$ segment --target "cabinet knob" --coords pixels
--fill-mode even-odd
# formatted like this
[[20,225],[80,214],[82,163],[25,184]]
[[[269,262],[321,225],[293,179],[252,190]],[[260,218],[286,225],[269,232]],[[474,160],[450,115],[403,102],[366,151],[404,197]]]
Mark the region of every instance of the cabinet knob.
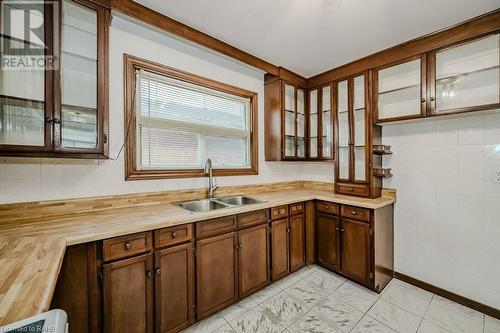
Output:
[[171,237],[175,239],[177,237],[177,233],[174,231],[173,233],[172,231]]
[[355,211],[351,211],[352,216],[353,215],[357,215],[357,212]]
[[435,97],[430,97],[430,101],[434,101],[435,99]]
[[133,246],[133,243],[129,241],[127,241],[124,245],[124,246],[126,250],[130,250]]
[[325,205],[325,209],[328,209],[330,207],[327,205]]
[[338,231],[339,231],[339,227],[335,227],[335,230]]
[[156,268],[155,272],[156,272],[157,275],[160,275],[161,273],[161,269],[160,268]]
[[341,232],[344,232],[344,228],[343,229],[342,227]]
[[354,188],[350,188],[350,190],[348,191],[353,192],[354,190]]
[[59,124],[61,122],[60,119],[55,118],[54,120],[53,118],[53,122],[56,124]]
[[152,272],[151,271],[147,271],[146,274],[147,278],[151,278],[152,276]]
[[425,103],[426,99],[424,98],[422,98],[421,101],[423,103]]

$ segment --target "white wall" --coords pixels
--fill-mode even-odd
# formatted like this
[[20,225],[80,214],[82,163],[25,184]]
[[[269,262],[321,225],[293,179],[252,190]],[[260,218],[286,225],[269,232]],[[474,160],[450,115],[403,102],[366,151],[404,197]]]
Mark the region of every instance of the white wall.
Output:
[[[264,162],[264,73],[184,42],[174,39],[132,23],[118,17],[114,17],[110,31],[110,66],[109,70],[110,88],[110,155],[115,158],[124,138],[123,79],[123,54],[127,53],[253,91],[258,92],[259,132],[259,176],[228,177],[218,177],[218,185],[231,185],[299,180],[313,180],[333,182],[333,163],[314,163]],[[0,203],[7,203],[131,193],[193,188],[206,186],[206,178],[168,180],[124,181],[124,163],[122,154],[118,160],[90,161],[83,160],[29,159],[6,158],[0,159]]]
[[424,120],[403,124],[386,125],[383,129],[383,144],[392,145],[393,155],[384,157],[384,166],[392,168],[394,177],[384,181],[384,186],[397,189],[397,203],[395,207],[395,263],[397,271],[491,306],[500,309],[500,184],[492,182],[494,170],[500,170],[500,113],[495,114],[434,120]]

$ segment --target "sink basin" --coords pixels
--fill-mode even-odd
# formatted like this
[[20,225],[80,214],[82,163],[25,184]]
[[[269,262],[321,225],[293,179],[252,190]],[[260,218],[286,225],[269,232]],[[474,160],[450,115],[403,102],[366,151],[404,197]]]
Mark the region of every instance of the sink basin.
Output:
[[218,202],[214,200],[206,199],[202,200],[198,200],[179,203],[178,206],[179,206],[187,210],[194,212],[206,212],[224,208],[226,208],[229,206],[222,203]]
[[229,197],[215,198],[219,202],[233,206],[237,206],[248,205],[253,204],[264,203],[265,201],[260,200],[243,196],[233,196]]

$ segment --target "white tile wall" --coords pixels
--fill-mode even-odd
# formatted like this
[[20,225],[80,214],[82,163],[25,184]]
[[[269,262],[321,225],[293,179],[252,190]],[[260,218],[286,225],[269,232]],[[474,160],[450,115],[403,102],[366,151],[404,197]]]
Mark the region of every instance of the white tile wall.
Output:
[[493,113],[470,116],[465,115],[442,119],[427,119],[409,123],[386,125],[383,129],[383,144],[392,145],[393,155],[384,156],[384,167],[391,167],[394,177],[384,180],[384,186],[398,189],[398,201],[395,207],[395,270],[500,309],[500,260],[500,184],[492,183],[494,171],[500,169],[500,109]]

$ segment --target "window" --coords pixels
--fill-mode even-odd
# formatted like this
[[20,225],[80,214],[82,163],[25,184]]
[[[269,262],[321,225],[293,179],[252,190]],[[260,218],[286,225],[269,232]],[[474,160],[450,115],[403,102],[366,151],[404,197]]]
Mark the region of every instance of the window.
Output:
[[251,92],[127,55],[125,59],[126,73],[126,128],[127,132],[126,153],[126,179],[147,179],[193,177],[204,176],[203,168],[208,157],[212,160],[215,175],[244,175],[257,174],[257,127],[256,93]]

